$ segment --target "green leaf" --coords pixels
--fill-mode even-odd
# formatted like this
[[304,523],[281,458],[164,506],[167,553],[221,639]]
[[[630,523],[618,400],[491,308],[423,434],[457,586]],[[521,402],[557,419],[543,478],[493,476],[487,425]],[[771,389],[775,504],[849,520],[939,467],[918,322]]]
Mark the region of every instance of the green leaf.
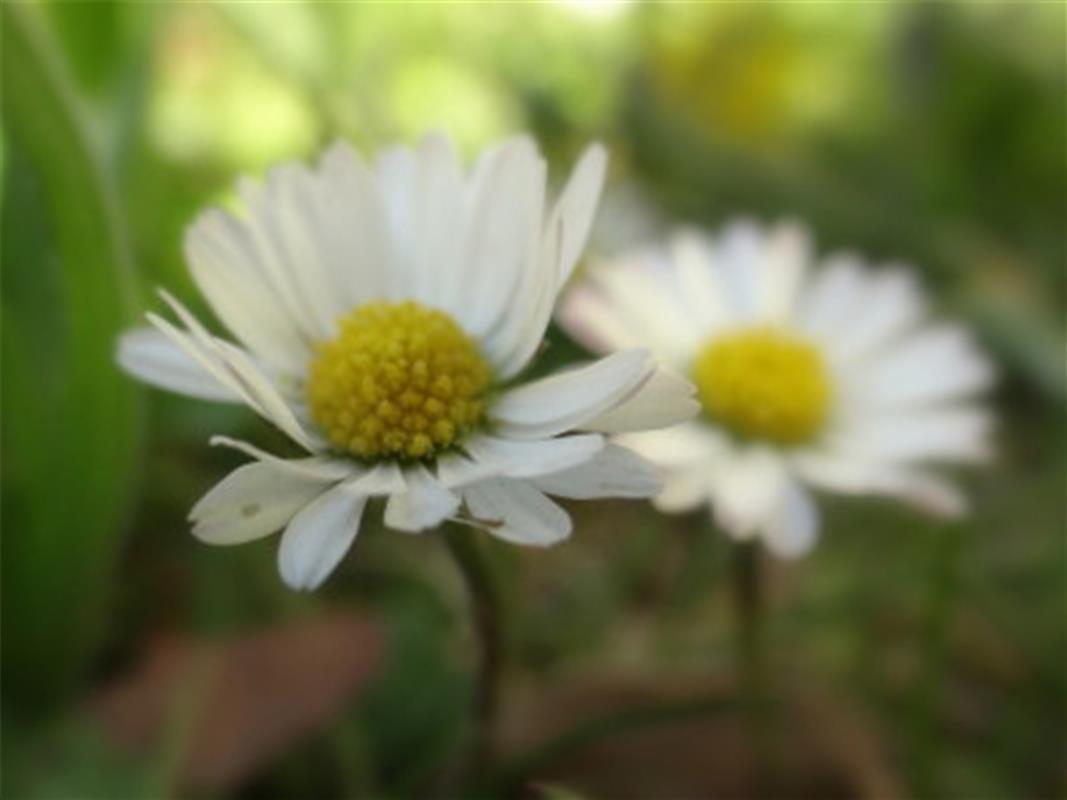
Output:
[[141,408],[138,390],[114,366],[113,351],[116,334],[131,321],[132,264],[114,191],[92,147],[66,72],[32,7],[8,2],[2,6],[4,159],[2,334],[3,378],[3,664],[5,697],[19,702],[54,701],[82,675],[101,640],[114,564],[126,525],[140,432]]

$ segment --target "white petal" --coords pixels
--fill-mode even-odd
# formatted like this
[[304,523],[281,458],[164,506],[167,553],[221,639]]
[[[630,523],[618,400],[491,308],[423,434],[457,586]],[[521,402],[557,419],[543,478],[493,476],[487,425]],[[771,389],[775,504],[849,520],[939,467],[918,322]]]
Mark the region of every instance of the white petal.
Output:
[[806,554],[815,542],[819,526],[819,513],[810,493],[790,478],[785,484],[778,507],[770,516],[765,525],[765,540],[770,550],[780,557],[793,558]]
[[360,471],[354,462],[344,459],[322,455],[296,459],[285,459],[267,452],[247,442],[224,436],[213,436],[210,440],[211,446],[222,446],[237,450],[251,456],[257,460],[271,464],[300,476],[326,481],[339,481],[356,476]]
[[213,209],[202,214],[188,229],[184,238],[184,253],[195,283],[221,321],[264,362],[279,370],[292,374],[299,373],[310,354],[295,313],[285,301],[259,250],[255,236],[246,223],[221,210]]
[[768,450],[758,447],[749,447],[742,450],[730,459],[724,459],[716,465],[712,484],[715,503],[715,516],[718,523],[735,538],[746,539],[756,535],[779,505],[787,476],[780,458]]
[[338,142],[325,152],[320,162],[317,189],[319,232],[325,265],[332,274],[332,284],[337,292],[336,307],[347,311],[365,302],[382,300],[387,296],[387,282],[390,268],[385,214],[382,198],[374,175],[355,150],[343,142]]
[[501,378],[505,380],[515,375],[525,366],[541,344],[558,292],[556,279],[563,233],[561,221],[547,229],[542,238],[531,248],[529,266],[524,269],[513,296],[513,302],[498,328],[490,333],[485,342],[491,358]]
[[387,526],[394,529],[410,532],[417,532],[437,525],[454,514],[459,507],[460,501],[458,497],[438,482],[424,467],[417,465],[404,471],[405,487],[404,491],[391,495],[386,506],[384,521]]
[[262,415],[306,449],[312,450],[315,446],[277,390],[246,353],[236,346],[210,335],[180,303],[164,291],[163,296],[186,325],[189,333],[185,334],[158,316],[149,313],[148,319],[174,343],[197,362],[223,385],[240,395],[249,406]]
[[915,407],[962,397],[988,389],[994,378],[994,371],[989,361],[980,355],[966,330],[959,326],[941,325],[927,328],[879,353],[863,371],[856,374],[857,388],[864,403],[878,407],[892,408]]
[[738,321],[748,321],[754,319],[759,310],[759,287],[764,259],[764,238],[761,228],[750,220],[738,220],[727,226],[720,235],[717,242],[713,264],[717,272],[718,279],[724,286],[732,308],[734,319]]
[[772,230],[766,235],[757,291],[756,316],[760,319],[779,324],[784,323],[791,319],[810,256],[810,241],[806,229],[794,223],[783,223]]
[[847,254],[828,257],[800,299],[797,314],[798,323],[802,330],[822,341],[832,344],[841,332],[845,324],[857,311],[864,287],[862,264],[858,257]]
[[294,517],[283,534],[278,553],[278,567],[283,581],[293,589],[308,590],[318,587],[335,568],[349,549],[359,529],[360,519],[367,500],[366,496],[353,492],[347,484],[341,484],[323,494]]
[[463,490],[464,500],[472,517],[494,535],[512,543],[536,546],[550,546],[570,536],[572,524],[568,514],[540,491],[527,482],[505,478],[495,478],[490,480],[470,485]]
[[197,363],[159,331],[149,328],[126,331],[119,339],[116,357],[118,363],[125,371],[153,386],[197,398],[226,402],[241,402],[241,398],[233,391],[222,385]]
[[656,369],[648,379],[617,405],[583,425],[583,429],[609,433],[619,433],[650,430],[672,426],[692,418],[700,412],[701,407],[695,396],[696,389],[687,379],[662,369]]
[[627,327],[643,338],[659,357],[677,369],[685,369],[701,343],[703,328],[691,314],[689,305],[681,293],[679,287],[657,253],[642,253],[615,266],[597,269],[590,275],[590,283],[597,288]]
[[438,458],[436,464],[438,482],[448,488],[457,488],[498,475],[503,467],[503,464],[480,462],[456,452],[449,452]]
[[842,455],[811,453],[800,453],[793,457],[792,462],[798,474],[815,487],[847,494],[872,494],[896,497],[928,513],[946,517],[957,517],[966,512],[967,501],[955,486],[933,475],[910,467],[861,461]]
[[586,366],[559,373],[524,385],[504,393],[490,409],[490,415],[502,437],[521,439],[543,439],[581,426],[619,403],[646,380],[654,368],[647,351],[632,350],[616,353]]
[[423,140],[418,153],[415,179],[417,187],[414,197],[413,221],[415,227],[407,234],[413,237],[414,284],[411,288],[411,296],[423,302],[452,310],[452,306],[444,304],[446,299],[459,299],[461,246],[463,234],[464,210],[461,200],[464,188],[459,162],[449,140],[441,134],[429,134]]
[[407,486],[402,471],[396,463],[384,463],[373,467],[364,474],[356,478],[348,483],[349,489],[356,493],[369,496],[386,496],[405,491]]
[[560,254],[557,287],[562,286],[569,278],[586,244],[604,183],[607,161],[607,152],[601,144],[592,144],[584,152],[560,196],[549,222],[550,227],[556,217],[562,221],[563,234]]
[[635,328],[629,324],[619,308],[604,297],[602,292],[586,282],[569,290],[558,307],[557,318],[560,324],[571,337],[593,352],[605,353],[642,346],[641,336]]
[[315,233],[314,222],[309,216],[312,204],[311,174],[305,166],[287,162],[272,169],[263,184],[250,180],[238,181],[238,191],[247,211],[244,223],[256,254],[255,260],[298,328],[303,342],[310,352],[310,343],[331,336],[333,328],[332,288]]
[[655,496],[662,487],[655,467],[633,451],[615,444],[609,443],[589,460],[577,466],[547,475],[543,475],[531,481],[539,490],[552,495],[573,499],[592,499],[609,497],[632,498],[646,498]]
[[606,162],[606,153],[600,145],[593,145],[584,153],[547,221],[538,247],[531,249],[531,254],[536,254],[536,267],[525,270],[515,296],[521,302],[513,310],[498,333],[493,336],[491,350],[501,376],[506,379],[518,373],[527,363],[542,341],[559,290],[570,276],[586,243],[602,187]]
[[984,409],[960,406],[941,409],[911,411],[860,418],[833,436],[829,446],[862,459],[881,462],[908,461],[931,459],[948,461],[983,462],[991,457],[989,437],[992,426],[992,415]]
[[415,193],[417,170],[417,158],[411,150],[405,147],[394,147],[381,152],[376,161],[375,167],[387,223],[389,260],[387,274],[388,280],[387,291],[390,299],[403,299],[411,296],[415,273],[414,244],[412,233],[414,229]]
[[[546,167],[529,137],[519,137],[501,144],[480,161],[471,180],[468,217],[459,284],[463,294],[456,298],[459,315],[468,330],[481,339],[500,327],[505,317],[517,314],[516,304],[526,304],[530,298],[514,296],[523,276],[540,268],[538,261]],[[486,343],[491,356],[504,348],[494,346],[495,335]]]
[[190,513],[194,535],[205,542],[222,545],[239,544],[271,534],[283,528],[296,513],[316,497],[328,489],[331,483],[314,478],[296,475],[291,471],[270,463],[256,462],[239,467],[228,475],[199,500]]
[[862,298],[857,300],[847,331],[847,335],[834,338],[834,350],[837,357],[842,360],[857,359],[884,345],[903,333],[921,319],[924,310],[921,296],[916,285],[913,273],[900,268],[867,275]]
[[720,458],[731,455],[726,437],[714,428],[700,421],[689,421],[667,429],[625,435],[618,437],[617,441],[625,446],[633,449],[654,463],[670,468],[686,467],[696,465],[707,467]]
[[715,263],[714,243],[709,237],[697,231],[685,229],[676,234],[671,241],[671,251],[672,263],[677,272],[680,293],[685,298],[698,325],[702,335],[738,321],[732,297]]
[[653,498],[653,503],[658,510],[667,513],[677,513],[692,510],[702,505],[710,503],[714,500],[713,491],[712,472],[707,465],[692,465],[685,467],[679,467],[662,470],[663,487],[660,493]]
[[567,469],[588,460],[604,447],[603,437],[596,434],[586,434],[539,440],[514,440],[484,435],[473,436],[463,442],[464,449],[478,461],[497,466],[498,474],[508,477],[519,478],[533,477]]

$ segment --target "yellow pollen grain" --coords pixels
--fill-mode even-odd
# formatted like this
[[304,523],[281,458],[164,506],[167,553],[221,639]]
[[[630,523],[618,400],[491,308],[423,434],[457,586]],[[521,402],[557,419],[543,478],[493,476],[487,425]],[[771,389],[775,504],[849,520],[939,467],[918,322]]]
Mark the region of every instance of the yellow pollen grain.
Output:
[[821,430],[830,410],[833,392],[830,375],[820,351],[806,340],[771,327],[754,327],[714,338],[699,353],[693,366],[693,376],[705,414],[742,436],[769,440],[783,444],[797,444],[810,440]]
[[368,303],[357,308],[339,321],[339,333],[333,340],[319,344],[309,370],[307,394],[311,414],[334,447],[366,460],[425,459],[457,442],[462,435],[481,422],[484,410],[484,396],[491,382],[491,369],[476,345],[447,314],[412,301]]

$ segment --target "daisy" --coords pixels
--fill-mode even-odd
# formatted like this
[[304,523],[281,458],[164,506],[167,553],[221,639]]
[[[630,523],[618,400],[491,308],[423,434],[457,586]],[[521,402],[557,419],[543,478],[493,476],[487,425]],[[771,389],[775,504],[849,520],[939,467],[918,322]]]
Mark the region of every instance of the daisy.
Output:
[[278,553],[280,576],[295,589],[315,588],[330,574],[354,542],[368,499],[385,498],[384,525],[406,533],[430,529],[451,518],[468,521],[511,543],[547,546],[571,534],[570,516],[550,498],[649,497],[659,489],[654,469],[636,454],[606,440],[606,434],[670,425],[699,411],[689,382],[657,369],[649,351],[636,347],[536,381],[518,377],[536,356],[561,286],[569,277],[584,247],[603,182],[606,154],[597,144],[587,149],[553,207],[545,209],[546,164],[529,138],[515,138],[487,151],[466,174],[447,139],[432,134],[415,149],[395,146],[368,165],[349,145],[336,144],[312,168],[290,163],[274,169],[263,184],[243,179],[237,186],[243,214],[209,209],[188,230],[184,248],[193,280],[237,344],[214,335],[169,294],[162,294],[180,324],[148,313],[152,327],[128,332],[120,339],[117,360],[128,372],[155,386],[203,399],[244,403],[287,435],[304,453],[296,458],[270,454],[246,442],[216,436],[211,443],[238,449],[254,459],[216,484],[192,509],[193,533],[210,544],[238,544],[284,529]]
[[991,383],[992,370],[961,326],[927,323],[921,293],[910,270],[895,265],[872,271],[856,255],[829,256],[813,269],[806,233],[792,224],[766,230],[745,221],[729,226],[715,242],[696,232],[679,232],[667,248],[637,251],[610,265],[599,265],[561,304],[560,321],[577,339],[593,350],[612,350],[646,342],[663,362],[694,379],[704,413],[674,429],[626,437],[626,442],[663,468],[665,488],[654,502],[663,511],[678,512],[710,504],[717,522],[736,539],[759,537],[777,554],[791,557],[809,550],[818,534],[819,516],[810,489],[895,496],[936,515],[955,516],[965,512],[965,499],[951,483],[928,469],[926,463],[975,462],[988,458],[991,416],[975,397]]

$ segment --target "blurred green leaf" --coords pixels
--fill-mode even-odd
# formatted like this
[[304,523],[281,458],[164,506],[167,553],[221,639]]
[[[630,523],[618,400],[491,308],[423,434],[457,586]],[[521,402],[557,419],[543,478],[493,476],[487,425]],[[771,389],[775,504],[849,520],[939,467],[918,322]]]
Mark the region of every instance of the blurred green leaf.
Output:
[[4,559],[3,563],[4,695],[21,703],[57,700],[85,669],[99,643],[107,607],[108,587],[125,526],[140,429],[140,402],[134,384],[118,372],[112,359],[115,336],[130,320],[132,268],[116,198],[91,145],[64,68],[32,8],[19,4],[3,5],[3,97],[5,152],[3,227],[3,359]]

